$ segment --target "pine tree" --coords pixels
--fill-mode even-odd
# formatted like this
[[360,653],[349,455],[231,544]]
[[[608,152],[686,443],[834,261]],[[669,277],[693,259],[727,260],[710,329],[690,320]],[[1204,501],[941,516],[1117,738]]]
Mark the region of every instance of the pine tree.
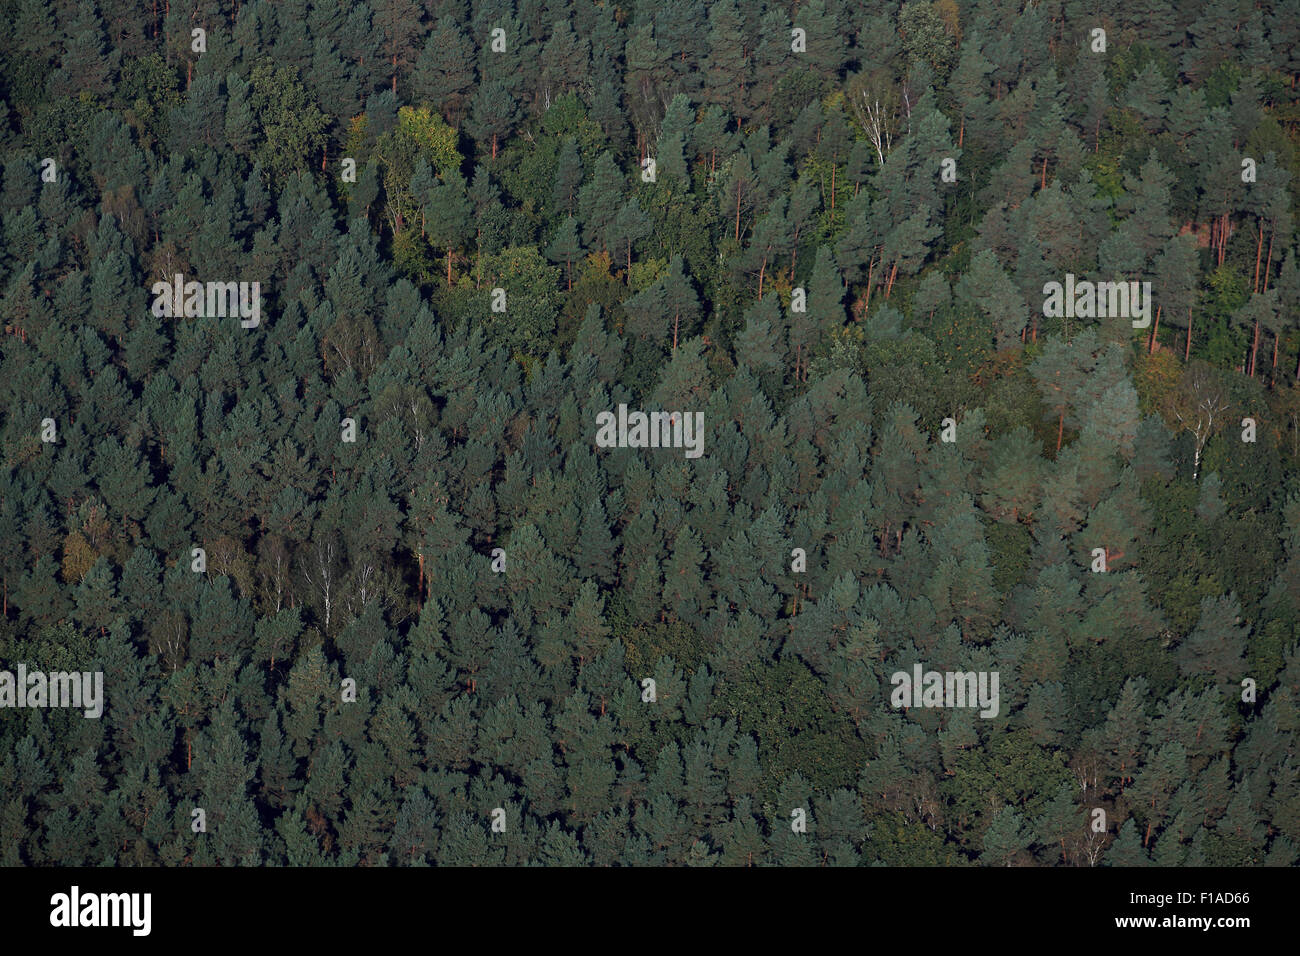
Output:
[[[708,53],[705,69],[705,96],[708,102],[730,109],[743,102],[750,68],[745,53],[745,41],[741,19],[734,0],[722,0],[709,6]],[[741,124],[741,117],[737,116],[737,126]]]
[[958,282],[954,291],[957,301],[970,308],[979,309],[994,322],[996,344],[998,348],[1007,348],[1026,326],[1027,309],[1021,296],[990,250],[983,250],[972,257],[970,269]]
[[579,219],[584,224],[583,241],[589,247],[598,244],[603,251],[608,250],[607,237],[608,228],[623,205],[624,181],[612,152],[606,150],[596,159],[591,178],[580,190],[578,196]]
[[836,23],[843,14],[839,0],[811,0],[808,4],[801,6],[795,15],[794,25],[805,30],[807,35],[807,57],[813,70],[828,80],[834,81],[838,78],[846,57],[846,44],[843,32]]
[[425,207],[425,228],[432,243],[446,250],[447,268],[447,286],[452,284],[453,251],[468,241],[470,234],[471,202],[465,182],[458,169],[450,167],[442,172],[440,177],[429,192],[429,200]]
[[583,249],[579,236],[579,228],[577,220],[570,214],[562,222],[553,240],[546,250],[546,256],[551,262],[564,263],[567,287],[566,291],[572,292],[573,285],[572,274],[573,265],[582,255]]
[[991,823],[982,840],[983,852],[980,857],[981,862],[987,865],[1008,866],[1015,857],[1029,847],[1032,842],[1032,836],[1021,815],[1012,806],[1002,806],[993,817]]
[[1197,257],[1194,240],[1190,235],[1181,235],[1170,238],[1154,262],[1153,297],[1157,305],[1149,351],[1153,351],[1162,312],[1175,326],[1183,326],[1188,330],[1183,357],[1190,358],[1193,312],[1198,298],[1196,289]]
[[454,18],[443,17],[425,42],[411,77],[412,92],[418,102],[436,107],[450,124],[457,127],[465,114],[475,79],[473,50],[469,39]]
[[604,243],[613,256],[614,260],[626,263],[625,281],[630,286],[632,273],[632,250],[634,245],[649,234],[651,227],[651,222],[645,214],[635,196],[629,196],[606,226]]
[[583,169],[577,141],[574,137],[566,137],[560,147],[556,162],[552,193],[552,206],[557,212],[573,216],[577,208],[578,191],[582,181]]
[[577,78],[587,76],[589,72],[589,42],[585,39],[578,39],[569,20],[565,19],[557,22],[541,53],[540,62],[541,75],[539,85],[543,111],[564,92],[576,85]]
[[1243,623],[1241,606],[1234,594],[1222,597],[1207,596],[1202,600],[1200,617],[1195,629],[1180,646],[1178,654],[1180,672],[1187,676],[1208,676],[1223,684],[1237,684],[1242,668],[1242,662],[1250,631],[1249,626]]
[[506,85],[499,81],[488,80],[480,85],[470,100],[466,129],[473,138],[479,142],[481,150],[490,142],[490,156],[495,162],[500,142],[514,130],[520,116],[518,104]]
[[669,104],[665,114],[656,149],[657,177],[660,181],[689,183],[689,172],[687,162],[687,149],[695,115],[688,98],[682,94],[677,94]]

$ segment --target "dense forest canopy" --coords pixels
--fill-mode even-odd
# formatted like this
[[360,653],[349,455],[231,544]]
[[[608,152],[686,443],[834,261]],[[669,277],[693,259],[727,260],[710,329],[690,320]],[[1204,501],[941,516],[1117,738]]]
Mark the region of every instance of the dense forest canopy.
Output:
[[[1300,10],[1286,0],[910,0],[903,2],[645,0],[0,0],[0,586],[0,670],[102,674],[102,714],[39,704],[25,678],[0,679],[0,864],[13,865],[483,864],[1294,865],[1300,860]],[[980,674],[983,708],[900,690],[896,676]]]

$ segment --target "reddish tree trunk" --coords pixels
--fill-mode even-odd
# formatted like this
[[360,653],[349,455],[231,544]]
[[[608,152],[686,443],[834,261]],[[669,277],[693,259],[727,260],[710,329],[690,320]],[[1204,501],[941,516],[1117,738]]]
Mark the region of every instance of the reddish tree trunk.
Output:
[[872,278],[874,267],[874,253],[872,258],[869,263],[869,271],[865,299],[862,312],[860,319],[864,318],[869,308],[869,303],[872,287]]

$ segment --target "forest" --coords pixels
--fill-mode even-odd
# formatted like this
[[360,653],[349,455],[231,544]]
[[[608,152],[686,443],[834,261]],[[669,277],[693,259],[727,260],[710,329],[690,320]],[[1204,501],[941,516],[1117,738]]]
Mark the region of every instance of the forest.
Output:
[[0,0],[0,866],[1297,866],[1300,858],[1300,16],[1295,0],[275,0]]

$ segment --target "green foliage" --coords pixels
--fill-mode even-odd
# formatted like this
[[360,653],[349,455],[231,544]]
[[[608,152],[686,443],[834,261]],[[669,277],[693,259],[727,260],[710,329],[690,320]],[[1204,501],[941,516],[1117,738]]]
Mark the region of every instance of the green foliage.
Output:
[[994,795],[1007,804],[1018,808],[1025,817],[1034,818],[1060,786],[1068,784],[1070,775],[1063,754],[1058,750],[1033,744],[1026,730],[995,734],[986,747],[963,751],[954,765],[955,775],[939,785],[950,797],[954,813],[966,819],[991,819],[991,810],[973,796]]
[[483,257],[482,270],[485,286],[504,288],[507,292],[506,312],[492,312],[487,296],[479,296],[485,303],[483,324],[489,334],[489,340],[511,352],[540,353],[554,332],[560,303],[559,289],[560,271],[547,263],[533,246],[508,247],[497,254]]
[[278,184],[293,171],[307,168],[324,147],[327,118],[316,106],[309,93],[291,69],[263,64],[254,68],[251,79],[252,93],[250,102],[264,137],[255,154],[256,159]]
[[[457,3],[145,5],[10,1],[0,60],[0,668],[102,671],[109,705],[97,721],[61,707],[0,711],[0,863],[7,865],[1294,865],[1300,832],[1293,764],[1300,613],[1300,244],[1300,96],[1296,33],[1279,4],[1123,4],[1106,14],[1107,55],[1083,45],[1096,14],[1085,4],[840,3]],[[1045,283],[1150,280],[1159,329],[1132,329],[1129,316],[1047,315]],[[999,711],[892,704],[891,678],[915,667],[1000,675]],[[596,444],[598,423],[618,409],[701,414],[703,451]],[[154,285],[181,281],[258,283],[259,325],[208,312],[156,315]],[[189,841],[183,814],[198,801],[209,807],[208,837]],[[192,17],[217,17],[202,56],[188,46]],[[1119,824],[1093,836],[1084,811],[1099,805]],[[808,833],[790,830],[790,808],[809,808]],[[493,833],[484,809],[501,806],[509,829]],[[1257,160],[1257,182],[1241,180],[1241,157]],[[500,19],[508,50],[484,45]]]
[[760,760],[773,780],[781,780],[797,772],[819,789],[829,790],[856,782],[858,770],[867,753],[865,744],[857,735],[850,720],[832,710],[825,696],[822,684],[802,662],[788,660],[751,669],[737,679],[724,681],[715,689],[713,713],[723,718],[734,718],[740,731],[753,734],[758,739]]
[[906,820],[902,814],[894,814],[875,822],[873,834],[867,846],[869,851],[875,855],[882,865],[892,867],[924,867],[961,865],[962,859],[955,848],[945,843],[942,835],[919,820]]

